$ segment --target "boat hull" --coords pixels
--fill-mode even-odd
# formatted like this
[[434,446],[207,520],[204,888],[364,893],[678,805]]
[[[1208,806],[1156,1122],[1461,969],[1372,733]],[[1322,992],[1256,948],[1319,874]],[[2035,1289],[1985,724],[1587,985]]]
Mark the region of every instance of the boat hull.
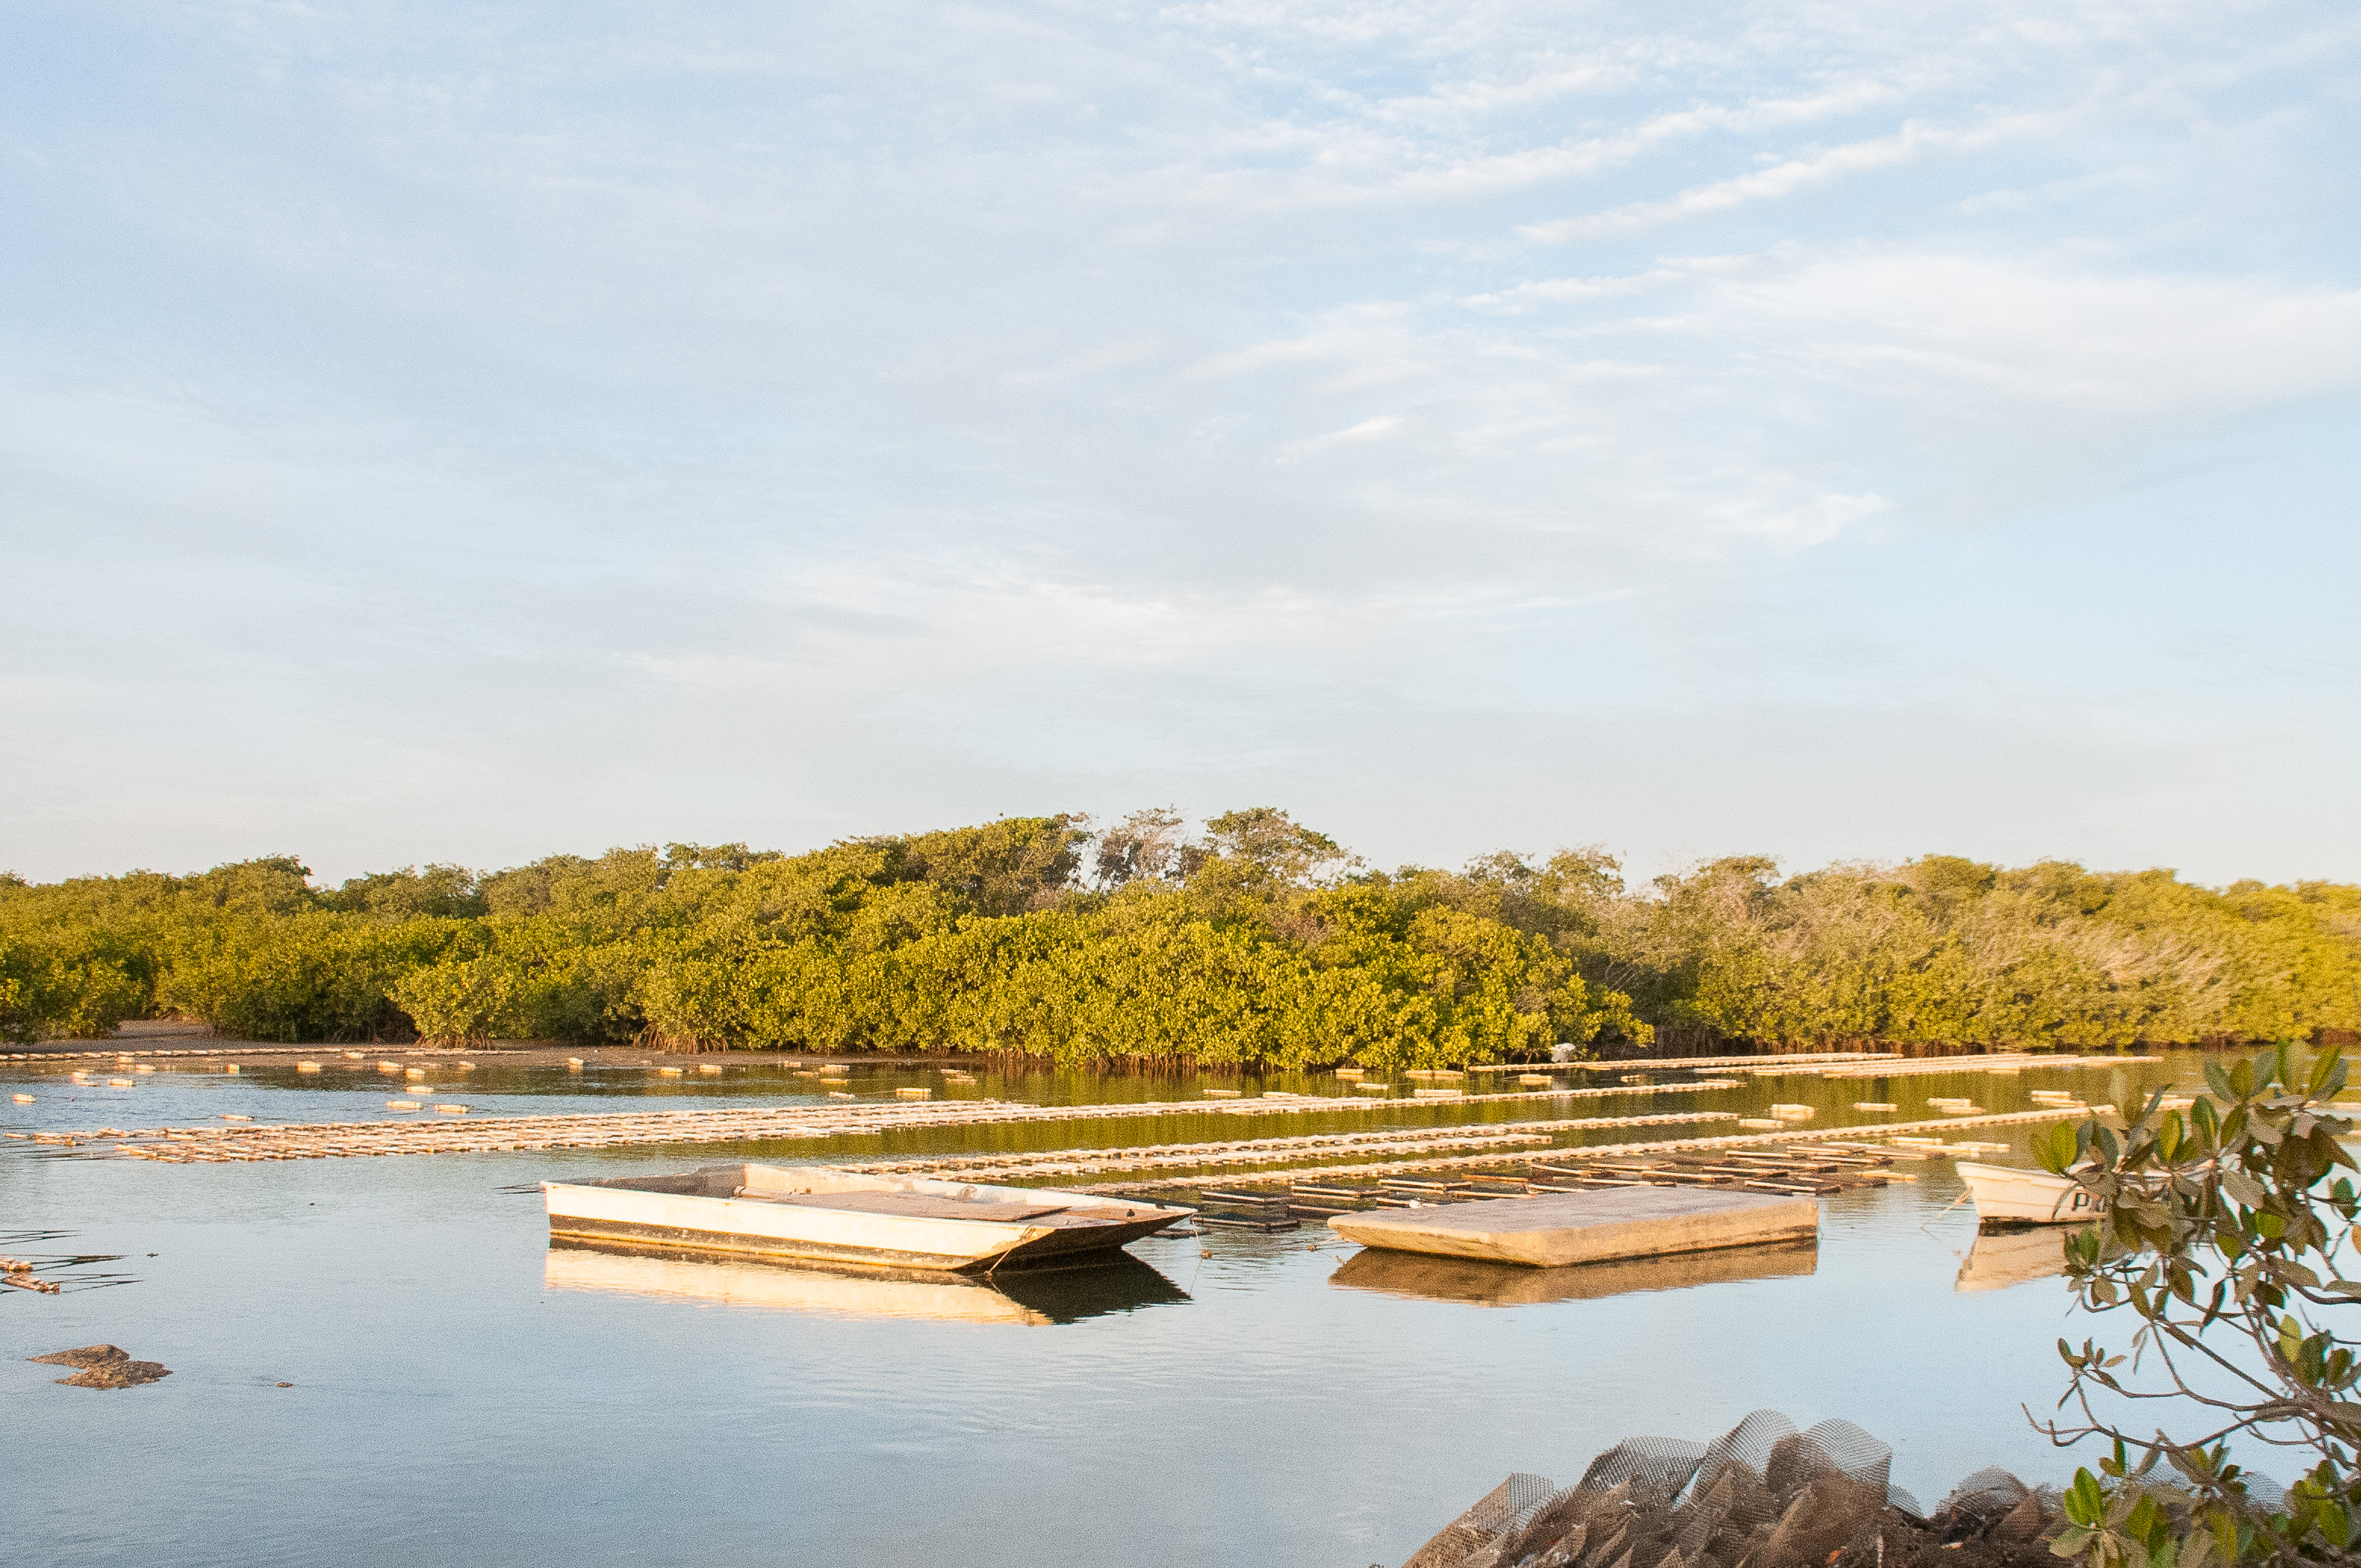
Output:
[[1027,1238],[1021,1233],[995,1251],[944,1251],[860,1241],[837,1241],[807,1236],[785,1236],[721,1228],[726,1223],[701,1218],[694,1224],[674,1225],[573,1214],[550,1216],[553,1238],[616,1243],[715,1255],[960,1272],[991,1266],[993,1260],[1011,1253]]
[[1048,1324],[1052,1320],[1014,1300],[980,1277],[945,1272],[786,1264],[752,1258],[689,1255],[671,1247],[656,1250],[574,1240],[554,1241],[544,1261],[544,1288],[553,1291],[581,1291],[844,1316],[917,1318],[982,1323]]
[[851,1317],[919,1318],[974,1323],[1056,1324],[1190,1299],[1171,1280],[1127,1251],[1102,1251],[1052,1266],[996,1270],[989,1275],[744,1257],[724,1257],[631,1245],[553,1239],[544,1261],[544,1288]]
[[[818,1168],[729,1166],[674,1177],[543,1185],[552,1236],[714,1255],[961,1273],[1078,1262],[1121,1247],[1189,1216],[1190,1210],[1028,1190],[875,1177]],[[918,1212],[874,1212],[857,1206],[865,1198]],[[966,1218],[961,1208],[1011,1216]]]
[[1960,1159],[1954,1167],[1966,1183],[1980,1221],[2009,1224],[2063,1224],[2089,1223],[2107,1212],[2104,1202],[2073,1179],[2042,1171],[1991,1166]]

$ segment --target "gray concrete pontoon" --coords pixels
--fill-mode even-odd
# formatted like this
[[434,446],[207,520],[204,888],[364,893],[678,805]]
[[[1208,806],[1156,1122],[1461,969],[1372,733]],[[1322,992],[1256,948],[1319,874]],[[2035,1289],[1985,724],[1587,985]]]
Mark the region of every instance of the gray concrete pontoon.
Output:
[[1704,1285],[1814,1274],[1817,1247],[1814,1239],[1791,1240],[1654,1257],[1618,1259],[1557,1267],[1524,1266],[1370,1248],[1356,1253],[1329,1277],[1330,1287],[1406,1298],[1490,1307],[1509,1307],[1694,1288]]
[[1669,1187],[1630,1187],[1336,1215],[1330,1227],[1348,1239],[1374,1248],[1548,1267],[1615,1259],[1657,1256],[1816,1236],[1818,1207],[1813,1198]]

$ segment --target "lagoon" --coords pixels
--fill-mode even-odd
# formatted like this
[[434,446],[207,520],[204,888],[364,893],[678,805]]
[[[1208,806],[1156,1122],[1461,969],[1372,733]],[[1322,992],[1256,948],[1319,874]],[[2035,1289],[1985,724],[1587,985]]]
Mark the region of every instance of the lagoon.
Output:
[[[2025,1423],[2064,1387],[2054,1340],[2083,1333],[2056,1277],[1961,1290],[1977,1233],[1946,1161],[1902,1167],[1919,1181],[1827,1198],[1816,1250],[1720,1271],[1636,1273],[1582,1293],[1373,1268],[1325,1230],[1154,1239],[1133,1247],[1138,1268],[1002,1293],[943,1285],[954,1301],[840,1288],[830,1277],[551,1250],[533,1182],[681,1168],[726,1157],[822,1158],[908,1147],[1050,1146],[1205,1135],[1206,1116],[906,1134],[831,1143],[411,1157],[184,1167],[43,1157],[16,1143],[0,1161],[0,1252],[124,1255],[57,1297],[0,1291],[0,1419],[15,1437],[0,1552],[52,1563],[960,1564],[972,1568],[1394,1563],[1510,1469],[1572,1478],[1593,1453],[1627,1435],[1712,1436],[1758,1407],[1853,1420],[1894,1445],[1894,1480],[1927,1502],[1986,1463],[2051,1481],[2073,1467]],[[236,1076],[163,1070],[131,1091],[65,1090],[53,1068],[0,1073],[38,1095],[7,1126],[135,1126],[230,1113],[299,1121],[384,1113],[382,1087],[300,1079],[289,1063]],[[1716,1110],[1815,1103],[1828,1126],[1859,1102],[1967,1095],[1994,1112],[2024,1108],[2040,1088],[2119,1101],[2155,1082],[2200,1080],[2194,1051],[2154,1064],[1871,1080],[1774,1075],[1695,1098]],[[716,1084],[484,1059],[467,1088],[473,1113],[612,1107],[622,1098],[702,1103],[813,1092],[777,1069],[737,1065]],[[976,1093],[1038,1100],[1167,1100],[1233,1080],[982,1072]],[[175,1368],[162,1383],[113,1393],[58,1387],[25,1356],[100,1341]],[[1303,1126],[1549,1116],[1548,1102],[1308,1115]],[[900,1064],[858,1075],[864,1094],[922,1080]],[[1297,1076],[1243,1085],[1335,1094],[1336,1084]],[[2023,1127],[1967,1134],[2024,1145]]]

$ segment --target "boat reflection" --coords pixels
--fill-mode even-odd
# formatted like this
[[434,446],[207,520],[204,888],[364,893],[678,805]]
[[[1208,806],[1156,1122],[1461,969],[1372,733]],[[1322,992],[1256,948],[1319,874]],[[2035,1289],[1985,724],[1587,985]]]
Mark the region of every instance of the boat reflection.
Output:
[[1814,1274],[1817,1242],[1806,1240],[1646,1258],[1545,1268],[1370,1249],[1356,1254],[1331,1276],[1332,1285],[1400,1297],[1498,1307],[1603,1298],[1635,1292],[1681,1289],[1701,1285]]
[[1954,1288],[1960,1293],[1997,1289],[2064,1273],[2063,1244],[2068,1232],[2057,1227],[1980,1230],[1958,1274]]
[[1053,1324],[1189,1300],[1188,1295],[1158,1270],[1128,1254],[1115,1253],[1093,1266],[1002,1272],[990,1278],[880,1268],[841,1269],[729,1259],[684,1258],[678,1253],[566,1241],[552,1243],[544,1263],[544,1288],[555,1291],[588,1291],[778,1310],[990,1323]]

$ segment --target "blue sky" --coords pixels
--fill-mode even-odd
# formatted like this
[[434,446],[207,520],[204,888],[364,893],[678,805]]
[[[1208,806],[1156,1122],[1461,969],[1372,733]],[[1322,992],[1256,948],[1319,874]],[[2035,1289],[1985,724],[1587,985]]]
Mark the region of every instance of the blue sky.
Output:
[[671,838],[782,847],[1036,811],[1282,805],[1382,864],[1599,842],[1643,878],[1713,853],[1771,852],[1792,867],[1928,852],[2179,868],[2203,880],[2357,878],[2361,418],[2361,16],[2339,4],[2036,5],[1015,4],[735,6],[88,4],[14,6],[0,60],[0,864],[39,877],[297,851],[328,878],[425,859],[486,865]]

